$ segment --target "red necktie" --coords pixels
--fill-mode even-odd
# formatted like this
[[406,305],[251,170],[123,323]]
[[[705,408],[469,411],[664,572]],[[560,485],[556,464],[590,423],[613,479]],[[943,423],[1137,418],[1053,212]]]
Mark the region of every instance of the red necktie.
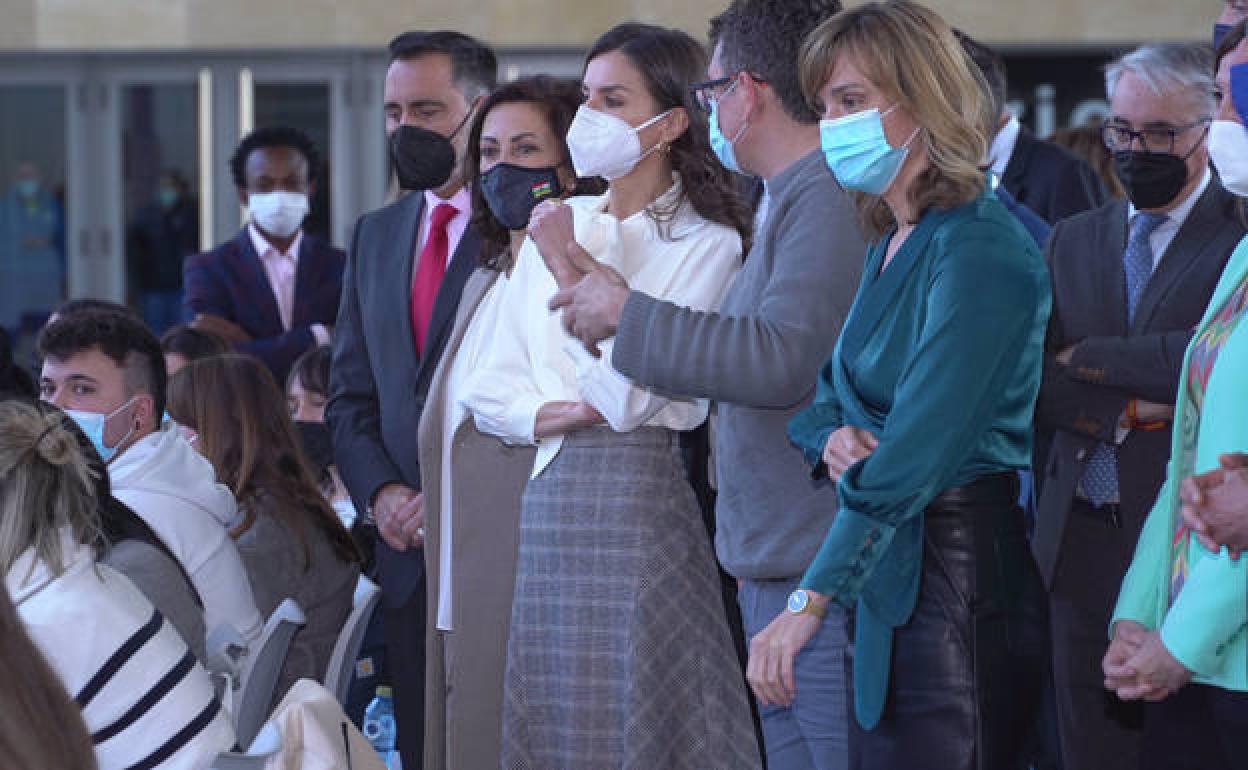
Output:
[[431,217],[425,244],[419,257],[411,295],[411,321],[417,352],[423,355],[423,349],[432,311],[439,287],[445,273],[449,247],[447,225],[459,211],[451,204],[443,203],[435,207]]

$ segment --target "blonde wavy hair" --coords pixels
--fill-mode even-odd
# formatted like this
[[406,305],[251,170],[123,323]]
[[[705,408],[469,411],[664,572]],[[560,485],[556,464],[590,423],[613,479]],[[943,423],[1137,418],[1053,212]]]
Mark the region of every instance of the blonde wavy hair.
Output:
[[[922,128],[916,142],[926,154],[930,166],[914,182],[909,196],[918,217],[931,208],[950,209],[968,203],[982,193],[986,181],[979,165],[986,154],[989,140],[982,131],[992,120],[985,79],[963,50],[949,25],[939,15],[910,0],[891,0],[887,2],[872,2],[840,12],[817,27],[805,41],[799,55],[800,76],[805,97],[814,103],[840,57],[849,57],[872,84],[906,110]],[[861,194],[855,196],[864,227],[878,237],[895,224],[893,215],[881,197]]]
[[16,400],[0,401],[0,568],[6,575],[24,551],[33,547],[38,558],[55,576],[65,571],[67,555],[62,550],[60,531],[68,527],[76,542],[99,546],[104,541],[94,488],[94,476],[68,418],[58,410]]

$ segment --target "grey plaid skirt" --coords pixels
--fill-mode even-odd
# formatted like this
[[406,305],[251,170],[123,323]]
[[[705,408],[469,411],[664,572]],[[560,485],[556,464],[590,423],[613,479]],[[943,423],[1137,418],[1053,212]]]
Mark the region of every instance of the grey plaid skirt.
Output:
[[742,675],[727,626],[712,549],[681,459],[676,434],[662,428],[643,428],[625,435],[597,427],[569,435],[554,461],[526,487],[522,505],[517,571],[508,650],[503,711],[502,768],[540,770],[623,768],[642,770],[731,770],[761,766]]

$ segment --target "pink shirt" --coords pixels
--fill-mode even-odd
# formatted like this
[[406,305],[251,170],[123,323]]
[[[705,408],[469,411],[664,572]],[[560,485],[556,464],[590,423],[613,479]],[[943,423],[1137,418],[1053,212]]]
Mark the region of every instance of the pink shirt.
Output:
[[[298,257],[302,239],[302,230],[298,231],[288,250],[284,252],[280,251],[263,236],[253,223],[248,223],[247,229],[254,248],[260,259],[279,310],[279,314],[284,331],[289,331],[292,325]],[[320,324],[315,324],[311,327],[317,345],[326,345],[330,343],[330,337],[326,328]]]
[[452,259],[471,218],[471,196],[469,187],[465,186],[449,199],[441,198],[431,191],[424,191],[424,205],[421,215],[416,246],[413,255],[412,281],[414,281],[417,271],[417,262],[427,240],[429,225],[433,210],[440,204],[449,202],[459,211],[447,224],[448,246],[447,262]]

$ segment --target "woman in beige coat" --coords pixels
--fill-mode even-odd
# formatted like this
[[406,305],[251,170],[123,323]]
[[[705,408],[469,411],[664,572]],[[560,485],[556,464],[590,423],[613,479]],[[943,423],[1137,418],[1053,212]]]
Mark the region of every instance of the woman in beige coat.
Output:
[[602,182],[575,179],[564,138],[582,98],[577,82],[538,75],[504,84],[486,99],[471,127],[465,176],[472,180],[473,220],[483,244],[481,265],[466,283],[451,336],[433,378],[419,429],[420,463],[425,515],[425,554],[429,596],[427,652],[425,769],[430,770],[498,767],[503,678],[514,581],[520,499],[534,461],[532,447],[508,446],[495,437],[480,433],[459,400],[462,384],[490,347],[499,299],[508,286],[507,275],[526,233],[530,211],[541,200],[602,191]]

